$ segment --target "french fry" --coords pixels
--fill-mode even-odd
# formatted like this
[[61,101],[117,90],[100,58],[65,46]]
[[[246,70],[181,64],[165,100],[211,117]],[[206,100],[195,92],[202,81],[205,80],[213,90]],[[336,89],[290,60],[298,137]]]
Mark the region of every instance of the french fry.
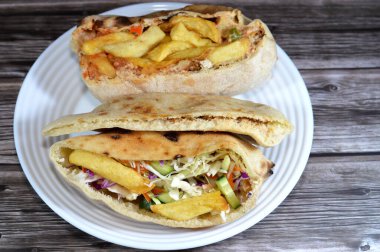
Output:
[[160,62],[156,62],[146,58],[127,58],[128,61],[135,65],[143,68],[142,71],[142,73],[147,74],[154,73],[158,71],[160,69],[168,66],[178,61],[179,60],[165,60]]
[[97,37],[93,39],[85,41],[82,45],[81,49],[83,54],[88,55],[92,55],[97,54],[102,52],[105,45],[113,44],[123,42],[134,39],[135,36],[129,33],[125,32],[116,32],[114,33],[113,33]]
[[170,33],[170,36],[172,40],[177,41],[183,41],[188,42],[198,47],[211,45],[212,41],[208,39],[200,38],[202,37],[195,32],[194,32],[187,30],[187,29],[183,23],[177,23],[172,29]]
[[166,35],[164,38],[164,39],[161,40],[160,43],[164,43],[172,41],[171,37]]
[[146,185],[150,183],[149,179],[143,177],[136,171],[130,168],[125,166],[118,162],[108,157],[98,154],[82,150],[74,150],[69,157],[69,162],[76,165],[88,168],[95,173],[120,185],[126,188],[132,192],[140,194],[145,193],[151,190],[154,186],[149,187]]
[[109,53],[117,57],[140,57],[144,55],[152,48],[158,44],[161,40],[165,38],[165,33],[157,26],[152,26],[135,39],[128,41],[120,43],[107,45],[104,46],[104,50]]
[[173,26],[174,25],[168,22],[164,22],[164,23],[159,24],[160,29],[165,32],[168,33],[169,33],[171,29]]
[[244,38],[239,40],[238,40],[229,44],[217,47],[211,52],[207,58],[215,65],[218,65],[242,59],[249,49],[249,45],[250,43],[248,38]]
[[192,31],[194,31],[198,33],[203,37],[204,37],[208,38],[217,43],[221,43],[221,34],[219,30],[217,29],[216,24],[210,21],[201,18],[195,17],[177,16],[173,16],[168,22],[174,25],[178,23],[183,23],[186,27],[188,29]]
[[174,59],[178,60],[194,58],[199,57],[207,53],[213,49],[210,47],[197,47],[195,48],[191,48],[179,51],[172,54],[168,56],[165,60],[174,60]]
[[152,205],[151,210],[155,213],[159,214],[173,220],[182,221],[191,219],[203,214],[213,211],[226,211],[228,208],[228,204],[226,200],[221,195],[220,191],[214,191],[216,192],[207,193],[203,194],[203,195],[185,199],[170,203],[157,205]]
[[161,62],[163,60],[169,55],[178,51],[184,50],[193,47],[190,43],[182,41],[169,41],[171,42],[163,43],[159,45],[147,54],[147,58],[157,62]]
[[116,75],[116,71],[114,67],[110,62],[105,54],[97,54],[95,55],[91,55],[85,56],[90,63],[96,66],[96,67],[101,74],[105,75],[110,78],[114,78]]

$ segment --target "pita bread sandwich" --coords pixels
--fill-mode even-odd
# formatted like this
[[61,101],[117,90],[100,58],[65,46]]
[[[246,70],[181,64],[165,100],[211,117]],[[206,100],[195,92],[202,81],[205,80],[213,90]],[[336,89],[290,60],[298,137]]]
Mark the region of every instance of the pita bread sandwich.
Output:
[[257,19],[253,21],[243,15],[240,10],[223,6],[201,5],[192,5],[181,9],[157,12],[140,17],[104,16],[91,16],[84,18],[72,35],[72,48],[79,58],[83,80],[95,96],[101,100],[105,101],[131,94],[150,92],[165,92],[203,94],[232,95],[244,92],[264,82],[270,75],[277,58],[276,53],[276,44],[271,33],[265,24]]
[[78,132],[97,131],[97,133],[69,138],[54,144],[50,150],[50,157],[55,166],[62,175],[89,197],[101,201],[119,213],[134,219],[173,227],[196,228],[211,226],[232,221],[242,216],[254,207],[261,185],[272,172],[273,163],[264,157],[260,150],[240,136],[265,146],[272,146],[279,143],[292,130],[292,126],[280,112],[268,106],[226,97],[179,94],[169,94],[152,93],[130,96],[101,105],[90,113],[66,116],[51,123],[44,128],[43,134],[53,136]]

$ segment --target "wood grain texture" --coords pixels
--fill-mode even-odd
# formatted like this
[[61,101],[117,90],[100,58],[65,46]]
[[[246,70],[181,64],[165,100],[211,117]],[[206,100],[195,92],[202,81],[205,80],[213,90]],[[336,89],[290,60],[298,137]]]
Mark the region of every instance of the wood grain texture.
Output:
[[[249,251],[251,246],[262,251],[273,251],[316,250],[335,251],[339,249],[347,251],[358,250],[368,242],[374,252],[380,246],[380,234],[378,228],[380,224],[380,185],[378,181],[380,174],[379,164],[380,156],[352,156],[350,157],[312,157],[309,162],[301,179],[293,191],[281,205],[271,214],[258,224],[244,232],[225,241],[201,248],[195,251],[231,251],[238,250]],[[5,171],[0,171],[0,203],[2,207],[0,211],[0,247],[4,249],[9,248],[24,248],[51,251],[73,248],[78,249],[92,249],[96,248],[118,249],[122,248],[100,240],[83,233],[64,221],[54,213],[42,202],[31,188],[17,165],[12,165]]]
[[[380,67],[380,14],[380,2],[364,2],[360,5],[340,5],[328,3],[322,5],[288,4],[274,1],[270,3],[245,2],[235,2],[232,6],[241,8],[246,15],[253,18],[260,18],[266,22],[273,32],[278,43],[290,56],[295,62],[298,68],[303,69],[356,68],[369,68]],[[0,53],[4,56],[0,58],[0,77],[22,77],[27,73],[28,68],[47,46],[51,42],[64,32],[73,26],[83,17],[90,14],[96,14],[125,4],[126,2],[114,2],[110,1],[96,2],[65,1],[44,3],[40,1],[18,1],[14,3],[0,3],[0,13],[6,16],[7,24],[0,32]],[[30,10],[34,10],[31,16]]]
[[[302,178],[289,196],[274,212],[252,228],[234,237],[218,243],[189,251],[380,251],[380,140],[380,1],[328,0],[309,1],[295,0],[262,0],[250,1],[246,0],[230,1],[223,0],[212,2],[240,7],[246,15],[264,20],[273,32],[278,43],[290,56],[299,68],[308,88],[312,102],[315,122],[314,137],[311,157]],[[13,114],[18,93],[24,77],[33,63],[48,45],[86,15],[95,14],[133,2],[130,1],[72,0],[60,1],[24,0],[5,0],[0,2],[0,14],[3,18],[3,25],[0,31],[0,147],[0,250],[14,249],[39,251],[86,250],[112,249],[117,251],[125,248],[92,237],[65,222],[45,205],[31,187],[22,171],[16,154],[13,137]],[[197,4],[202,1],[190,1]]]

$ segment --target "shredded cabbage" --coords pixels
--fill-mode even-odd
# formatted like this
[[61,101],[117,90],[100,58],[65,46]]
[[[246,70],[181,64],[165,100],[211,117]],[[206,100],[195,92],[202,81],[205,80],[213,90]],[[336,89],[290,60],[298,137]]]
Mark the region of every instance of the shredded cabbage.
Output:
[[[173,199],[177,200],[200,195],[205,192],[209,192],[214,187],[209,185],[213,180],[208,179],[208,176],[212,177],[219,173],[223,173],[232,172],[235,165],[242,167],[244,167],[243,163],[240,157],[234,153],[227,150],[219,150],[221,151],[206,153],[195,157],[187,158],[185,157],[172,160],[170,164],[174,169],[174,171],[165,176],[161,174],[146,162],[141,162],[142,165],[148,170],[159,177],[150,181],[157,186],[165,189]],[[228,160],[230,170],[223,169],[223,160]],[[195,178],[199,179],[201,178],[202,183],[193,178]],[[207,182],[207,187],[202,185]],[[204,177],[199,176],[201,175],[205,175]]]

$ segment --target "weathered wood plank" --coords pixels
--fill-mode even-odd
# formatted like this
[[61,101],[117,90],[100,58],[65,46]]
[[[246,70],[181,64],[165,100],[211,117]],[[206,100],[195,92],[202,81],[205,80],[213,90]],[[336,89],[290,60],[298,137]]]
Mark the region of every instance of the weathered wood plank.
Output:
[[[89,11],[108,10],[108,9],[137,3],[150,2],[156,2],[149,0],[137,0],[133,1],[125,0],[111,0],[107,1],[97,0],[90,0],[78,1],[74,0],[62,1],[49,1],[33,0],[29,1],[25,0],[3,0],[0,4],[0,11],[5,14],[24,13],[32,13],[40,14],[56,12],[61,13],[83,12],[84,8]],[[358,8],[371,8],[378,7],[379,3],[370,0],[360,1],[360,2],[353,0],[326,0],[322,1],[292,0],[258,0],[254,1],[240,0],[233,1],[227,0],[221,0],[219,1],[207,1],[211,4],[230,5],[236,5],[248,7],[251,6],[265,6],[267,5],[276,6],[278,10],[280,5],[284,5],[284,7],[291,5],[296,6],[303,7],[307,6],[312,7],[322,7],[326,6],[331,7],[338,7],[343,8],[352,6]],[[198,0],[182,0],[181,2],[193,4],[204,4],[206,1]],[[174,0],[169,0],[165,2],[179,2]],[[286,12],[280,12],[283,14]]]
[[361,70],[315,70],[301,71],[308,88],[312,102],[314,115],[315,124],[313,148],[312,153],[354,153],[365,149],[366,152],[376,152],[380,150],[380,114],[380,71],[377,69],[363,69]]
[[[234,5],[243,9],[246,15],[263,19],[272,30],[279,45],[283,47],[300,69],[351,68],[359,67],[364,68],[380,67],[380,13],[380,4],[341,5],[331,4],[309,6],[304,4],[299,5],[289,4],[245,3],[241,2]],[[69,3],[63,2],[55,2],[46,5],[42,8],[38,8],[42,3],[38,1],[26,2],[22,0],[18,3],[9,4],[0,4],[0,13],[3,8],[11,8],[20,12],[7,16],[7,24],[0,32],[0,53],[5,56],[0,59],[0,76],[23,76],[33,62],[47,46],[51,42],[65,31],[77,23],[80,18],[86,15],[98,13],[125,4],[113,2],[93,3],[73,2]],[[36,8],[44,12],[36,16],[34,12]],[[57,14],[53,13],[54,9],[62,12]],[[8,11],[4,14],[10,15],[12,13]],[[22,13],[23,7],[27,13]],[[27,14],[33,11],[33,15]],[[30,7],[35,4],[35,8]]]
[[[300,181],[290,195],[275,211],[258,224],[246,231],[228,240],[198,249],[204,251],[247,250],[254,247],[256,251],[269,251],[319,250],[323,251],[354,250],[365,251],[367,244],[373,252],[379,249],[380,239],[380,187],[378,180],[380,173],[379,165],[380,161],[380,156],[353,156],[351,157],[311,157],[308,165]],[[14,165],[5,172],[0,170],[0,203],[2,207],[0,211],[0,248],[37,248],[51,251],[72,248],[79,249],[83,248],[92,249],[98,248],[116,249],[121,247],[93,238],[71,226],[50,211],[48,207],[42,203],[27,183],[22,173]]]

